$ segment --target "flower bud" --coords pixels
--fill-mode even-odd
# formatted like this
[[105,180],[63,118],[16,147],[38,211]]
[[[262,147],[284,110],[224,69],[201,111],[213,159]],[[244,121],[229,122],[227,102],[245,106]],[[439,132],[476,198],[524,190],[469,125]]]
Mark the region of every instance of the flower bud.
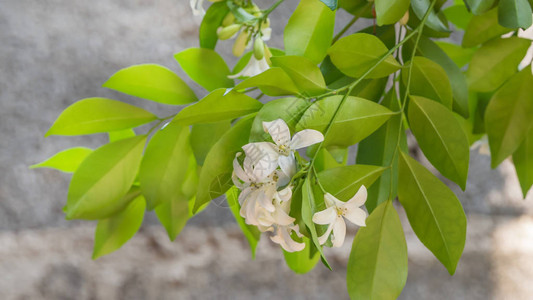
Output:
[[272,64],[270,58],[272,57],[272,53],[270,52],[269,48],[265,43],[264,46],[264,55],[267,62],[271,67]]
[[225,40],[230,38],[236,34],[234,33],[237,33],[241,27],[241,25],[239,24],[232,24],[232,25],[225,27],[219,27],[217,30],[217,35],[220,40]]
[[224,18],[221,24],[224,27],[230,26],[230,25],[234,24],[235,20],[235,17],[233,13],[232,12],[228,12]]
[[254,45],[254,53],[253,51],[254,56],[257,60],[261,60],[264,56],[265,52],[264,51],[264,43],[261,37],[259,35],[255,38]]
[[406,12],[403,17],[399,20],[400,25],[404,26],[408,23],[409,19],[409,11],[406,11]]
[[249,39],[249,33],[247,29],[241,31],[239,35],[237,37],[235,42],[233,46],[233,55],[237,57],[238,57],[242,56]]

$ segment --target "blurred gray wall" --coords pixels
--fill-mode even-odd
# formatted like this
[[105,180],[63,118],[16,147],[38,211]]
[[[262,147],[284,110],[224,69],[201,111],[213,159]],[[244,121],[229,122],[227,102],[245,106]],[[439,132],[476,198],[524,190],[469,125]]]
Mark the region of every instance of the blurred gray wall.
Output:
[[[197,44],[199,19],[192,17],[187,0],[0,0],[0,299],[251,299],[346,299],[345,267],[355,229],[350,227],[344,248],[326,251],[334,268],[333,273],[320,266],[307,275],[294,275],[285,265],[279,249],[264,236],[255,261],[251,260],[246,244],[224,203],[214,205],[189,223],[176,242],[170,243],[153,215],[148,214],[141,232],[119,251],[96,261],[90,260],[95,222],[65,221],[61,209],[66,200],[69,176],[52,170],[28,170],[28,166],[66,148],[79,145],[95,148],[107,141],[104,136],[66,137],[43,138],[44,133],[63,109],[79,99],[96,96],[109,97],[139,105],[163,116],[178,110],[124,95],[99,87],[105,80],[120,68],[139,63],[160,63],[186,77],[173,58],[173,54]],[[400,207],[409,247],[409,278],[401,299],[528,299],[533,293],[533,211],[533,198],[522,201],[513,167],[507,162],[496,170],[490,170],[489,158],[473,151],[468,187],[465,194],[452,184],[468,214],[468,237],[465,250],[455,276],[450,277],[445,270],[414,236]],[[286,1],[273,15],[273,40],[268,45],[282,47],[282,30],[297,1]],[[231,65],[236,60],[228,55],[231,44],[222,42],[219,46]],[[263,9],[274,1],[258,1]],[[189,81],[200,96],[203,92],[197,85]],[[340,20],[345,22],[349,17],[340,12]]]

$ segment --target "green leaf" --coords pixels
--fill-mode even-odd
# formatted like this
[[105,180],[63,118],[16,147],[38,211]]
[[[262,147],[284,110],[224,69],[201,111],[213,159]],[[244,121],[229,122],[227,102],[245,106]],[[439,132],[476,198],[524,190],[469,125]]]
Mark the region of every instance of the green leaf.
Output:
[[400,202],[405,209],[409,222],[415,233],[420,240],[439,260],[447,269],[451,275],[453,275],[464,248],[466,236],[466,217],[460,202],[450,189],[422,165],[412,158],[403,153],[400,155],[398,193]]
[[467,28],[468,24],[472,17],[472,16],[464,4],[462,2],[462,4],[450,6],[443,10],[443,12],[447,19],[454,24],[457,28],[465,30]]
[[[405,132],[402,123],[402,116],[399,114],[391,117],[385,124],[372,134],[358,144],[356,160],[356,164],[366,164],[380,166],[385,168],[380,176],[373,185],[368,188],[368,194],[365,206],[370,214],[380,204],[388,200],[393,200],[397,194],[398,172],[398,157],[399,147],[407,148],[407,144]],[[399,110],[395,92],[391,92],[384,100],[382,104],[393,110]]]
[[[451,109],[453,104],[453,94],[450,82],[444,69],[440,65],[425,57],[416,56],[413,61],[411,77],[410,94],[421,96],[440,102],[448,108]],[[408,72],[407,69],[402,72],[402,80],[404,85],[407,85],[408,77]]]
[[192,126],[190,140],[191,146],[195,156],[198,165],[202,166],[208,153],[211,148],[231,127],[231,122],[228,120],[215,123],[201,124],[196,124]]
[[312,218],[315,212],[319,211],[316,206],[315,200],[315,194],[310,181],[315,178],[310,177],[305,180],[302,189],[302,198],[301,217],[304,223],[310,231],[311,236],[311,240],[317,249],[320,254],[323,263],[331,270],[331,268],[325,256],[321,245],[318,240],[318,233]]
[[233,81],[226,76],[230,75],[230,71],[228,67],[221,56],[216,52],[214,50],[202,48],[190,48],[173,55],[183,69],[191,79],[209,91],[212,91],[219,88],[229,88],[235,86]]
[[318,0],[301,0],[298,6],[290,18],[284,30],[284,42],[286,54],[306,57],[315,64],[319,63],[323,60],[330,45],[333,37],[335,18],[335,12],[331,10]]
[[157,116],[141,108],[118,101],[104,98],[87,98],[76,102],[65,109],[56,120],[52,126],[45,135],[45,137],[52,135],[81,135],[99,133],[121,130],[139,126],[148,123],[157,119]]
[[521,144],[518,148],[513,155],[513,161],[520,184],[522,191],[524,199],[525,199],[528,192],[533,184],[533,126],[529,130],[527,135]]
[[530,5],[527,0],[499,0],[498,16],[499,22],[502,26],[509,28],[520,28],[525,29],[529,28],[532,24],[532,10]]
[[493,7],[495,6],[498,0],[464,0],[474,15],[481,15],[488,11]]
[[[435,11],[435,8],[433,8],[428,17],[425,24],[428,27],[436,31],[441,32],[449,32],[448,24],[445,18],[441,18]],[[422,20],[424,16],[430,7],[431,1],[429,0],[411,0],[411,6],[413,11],[418,18]]]
[[301,251],[295,252],[288,252],[283,249],[283,254],[288,267],[294,272],[299,274],[303,274],[307,273],[313,269],[316,265],[320,258],[320,254],[317,252],[311,253],[312,243],[310,239],[304,236],[302,239],[305,244],[305,248]]
[[375,18],[372,14],[372,9],[373,3],[370,2],[370,3],[366,0],[339,0],[339,6],[354,16],[360,16],[364,18]]
[[375,0],[375,6],[376,18],[378,26],[381,26],[387,24],[394,24],[402,18],[409,8],[410,0]]
[[229,11],[227,4],[223,1],[212,4],[207,10],[204,16],[200,25],[199,32],[199,40],[201,48],[214,49],[217,43],[218,39],[217,30],[218,28]]
[[276,57],[272,57],[271,59],[273,66],[282,68],[289,76],[297,87],[303,94],[311,96],[322,94],[327,90],[325,82],[319,68],[312,62],[304,57],[292,56],[280,56]]
[[143,221],[145,209],[145,201],[142,196],[138,196],[121,211],[109,218],[98,221],[95,233],[94,249],[93,250],[92,259],[95,259],[113,252],[117,250],[135,235],[135,234],[139,229]]
[[530,100],[533,93],[533,77],[530,68],[525,68],[506,82],[494,95],[490,101],[485,112],[485,127],[488,135],[491,154],[492,167],[494,168],[500,164],[503,160],[515,152],[525,138],[528,130],[533,124],[533,101]]
[[388,80],[387,76],[382,78],[363,80],[358,84],[354,88],[350,94],[350,95],[365,99],[370,100],[377,103],[381,99],[386,87]]
[[184,81],[168,68],[155,64],[142,64],[128,67],[120,70],[110,77],[102,86],[130,95],[146,99],[165,104],[174,105],[181,105],[196,101],[197,97],[192,90]]
[[352,299],[397,299],[406,283],[408,265],[407,246],[399,216],[392,205],[392,201],[387,201],[377,207],[366,220],[366,226],[359,229],[354,239],[347,267],[347,279],[348,293]]
[[240,216],[240,205],[238,201],[239,191],[236,187],[233,187],[226,192],[226,197],[231,211],[237,223],[241,229],[250,246],[251,251],[252,259],[255,259],[256,249],[258,242],[259,242],[261,233],[256,226],[246,224],[244,219]]
[[499,37],[504,34],[512,31],[512,29],[503,27],[498,24],[498,9],[494,9],[484,14],[473,17],[469,23],[465,32],[462,43],[462,46],[467,48],[476,46],[480,44],[484,43],[494,38]]
[[198,102],[192,105],[186,107],[180,111],[172,121],[183,125],[187,125],[201,123],[212,123],[232,119],[258,111],[263,106],[261,102],[244,94],[236,92],[232,90],[228,91],[225,89],[217,89],[209,94]]
[[120,140],[128,138],[133,137],[136,135],[134,130],[130,128],[130,129],[121,130],[117,131],[108,132],[109,142],[110,143]]
[[213,145],[206,158],[200,174],[195,205],[193,211],[196,212],[203,206],[209,203],[209,201],[224,194],[232,185],[231,179],[232,169],[232,163],[236,153],[242,150],[241,147],[248,142],[251,127],[254,116],[249,116],[240,120],[229,130],[223,135],[217,143]]
[[467,76],[470,89],[481,92],[490,92],[495,90],[499,87],[514,74],[518,71],[518,66],[526,54],[531,44],[530,40],[523,39],[516,37],[511,37],[504,39],[496,39],[483,45],[473,56],[467,72]]
[[295,95],[300,94],[298,89],[292,80],[283,69],[276,67],[272,67],[261,73],[257,75],[247,79],[238,84],[235,88],[235,90],[240,90],[253,87],[257,87],[265,94],[270,96],[274,96]]
[[363,185],[368,188],[379,178],[385,169],[383,167],[367,165],[349,165],[335,168],[327,169],[318,173],[317,177],[321,184],[327,192],[331,194],[340,200],[347,201],[354,196],[361,186]]
[[31,169],[38,168],[50,168],[58,170],[64,172],[69,173],[73,173],[88,155],[94,151],[90,148],[82,147],[74,147],[61,151],[49,158],[44,161],[34,165],[30,166]]
[[174,241],[186,224],[190,216],[189,209],[190,203],[193,201],[187,197],[180,192],[176,192],[178,193],[173,194],[169,200],[160,204],[155,208],[155,212],[161,224],[163,225],[167,232],[168,236],[171,241]]
[[189,128],[175,123],[169,123],[160,130],[156,132],[148,144],[141,164],[139,177],[141,189],[146,199],[147,203],[148,209],[152,210],[160,204],[171,201],[180,191],[182,185],[186,177],[187,168],[183,167],[188,165],[189,160],[194,158],[189,141]]
[[322,2],[329,8],[333,11],[335,11],[337,7],[338,3],[337,2],[339,1],[335,0],[319,0]]
[[[361,77],[377,63],[388,51],[387,47],[376,37],[372,35],[363,33],[356,33],[340,39],[328,50],[331,60],[336,67],[346,75],[353,77]],[[366,78],[378,78],[387,76],[401,68],[401,66],[391,54],[369,74]]]
[[441,41],[434,42],[439,46],[458,67],[461,68],[468,64],[471,60],[472,56],[473,56],[477,49],[475,48],[464,48],[459,45],[454,44]]
[[[451,32],[448,28],[448,23],[444,14],[441,10],[437,14],[437,4],[434,8],[430,15],[435,17],[431,18],[437,23],[432,25],[434,28],[443,27],[443,29],[436,30],[427,25],[427,20],[423,29],[422,34],[427,37],[434,38],[446,38],[450,37]],[[409,11],[409,17],[407,25],[410,28],[416,28],[422,25],[421,20],[414,11],[412,7]],[[420,0],[423,1],[427,3],[427,0]],[[426,11],[424,8],[423,15]]]
[[452,113],[442,105],[434,101],[421,97],[411,96],[408,112],[410,127],[419,144],[420,148],[428,159],[437,169],[442,174],[459,185],[464,190],[466,185],[469,163],[469,144],[467,136],[459,122]]
[[[336,159],[331,152],[324,148],[321,148],[317,154],[315,159],[314,162],[314,167],[317,172],[320,172],[324,170],[343,166],[343,162],[342,160],[340,164]],[[346,155],[348,151],[348,149],[346,148],[336,148],[335,150],[341,149],[345,149]]]
[[[325,141],[325,145],[348,146],[355,144],[362,140],[376,130],[394,114],[393,112],[381,105],[365,99],[348,96],[339,112],[337,117],[328,134]],[[296,127],[297,131],[309,128],[324,132],[341,102],[343,96],[332,96],[313,103],[306,111],[301,118]]]
[[131,200],[124,197],[130,188],[136,177],[141,161],[142,152],[146,141],[146,135],[140,136],[118,141],[98,148],[85,159],[74,173],[69,187],[67,203],[67,219],[99,219],[106,218],[119,211]]
[[297,123],[306,110],[311,104],[303,98],[294,98],[285,98],[277,99],[267,102],[259,111],[256,116],[253,123],[250,135],[250,142],[261,142],[269,139],[271,135],[264,131],[263,124],[261,123],[272,121],[278,119],[283,119],[287,124],[292,133],[295,133],[295,127]]

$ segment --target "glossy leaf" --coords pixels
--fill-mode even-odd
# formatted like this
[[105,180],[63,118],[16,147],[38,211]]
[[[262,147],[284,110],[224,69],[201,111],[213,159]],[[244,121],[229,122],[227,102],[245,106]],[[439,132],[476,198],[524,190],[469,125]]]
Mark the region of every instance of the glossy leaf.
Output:
[[366,226],[359,229],[353,243],[347,267],[347,279],[348,293],[352,299],[397,299],[406,283],[408,265],[407,246],[400,219],[390,200],[377,207],[366,220]]
[[354,16],[360,16],[364,18],[375,18],[372,14],[372,9],[373,3],[370,3],[366,0],[339,0],[339,6]]
[[387,24],[394,24],[402,18],[409,8],[410,0],[374,0],[375,4],[376,18],[378,26],[381,26]]
[[457,28],[465,30],[467,28],[468,24],[472,17],[471,13],[468,10],[466,6],[462,3],[461,4],[450,6],[443,10],[443,12],[447,19],[457,27]]
[[148,123],[157,119],[157,116],[141,108],[118,101],[104,98],[87,98],[76,102],[65,109],[56,120],[45,136],[56,135],[83,135],[121,130],[139,126]]
[[133,129],[129,128],[131,129],[127,129],[118,131],[113,131],[108,133],[109,140],[109,144],[110,143],[120,140],[133,137],[136,135]]
[[447,269],[449,273],[453,275],[464,248],[466,236],[466,217],[460,202],[450,189],[422,165],[412,158],[401,152],[399,167],[399,182],[398,189],[399,201],[405,209],[409,222],[415,233],[420,240],[439,260]]
[[320,69],[312,62],[304,57],[292,56],[280,56],[276,57],[272,57],[271,59],[273,66],[282,68],[290,77],[296,86],[303,94],[311,96],[322,94],[327,90],[325,82]]
[[387,76],[382,78],[363,80],[352,90],[351,96],[353,96],[365,99],[370,100],[377,103],[381,99],[384,92],[386,88],[388,81]]
[[474,16],[469,23],[465,32],[462,43],[462,46],[467,48],[476,46],[480,44],[484,43],[492,39],[500,36],[513,30],[512,29],[503,27],[498,24],[498,12],[496,8],[484,14],[479,16]]
[[494,7],[498,0],[465,0],[465,2],[473,13],[476,15],[480,15],[483,14],[489,10],[493,7]]
[[203,124],[196,124],[192,126],[190,138],[190,143],[198,165],[202,166],[208,153],[211,148],[231,127],[231,122],[228,120],[222,122]]
[[335,12],[330,9],[318,0],[301,0],[298,6],[290,18],[284,30],[284,42],[286,54],[306,57],[315,64],[319,63],[323,60],[330,45],[333,37],[335,18]]
[[246,224],[244,218],[241,217],[240,212],[240,205],[238,201],[239,191],[236,187],[233,187],[226,192],[226,196],[228,203],[230,209],[236,221],[243,233],[249,244],[251,251],[252,259],[255,259],[256,249],[258,243],[260,239],[261,233],[256,226]]
[[[468,64],[471,60],[472,56],[473,56],[477,49],[475,48],[464,48],[459,45],[454,44],[440,41],[435,42],[446,54],[459,68],[461,68]],[[465,78],[464,76],[463,74],[463,78]]]
[[196,199],[193,212],[197,211],[211,200],[222,195],[233,185],[231,181],[232,167],[232,162],[237,152],[242,151],[241,147],[247,143],[254,115],[240,120],[229,130],[222,136],[218,142],[213,145],[206,158],[200,174]]
[[50,168],[58,170],[64,172],[69,173],[73,173],[88,155],[94,151],[90,148],[82,147],[74,147],[59,152],[44,161],[34,165],[30,166],[31,169],[38,168]]
[[142,196],[138,196],[121,211],[107,219],[99,220],[96,228],[94,246],[92,258],[95,259],[110,253],[116,251],[130,239],[132,238],[139,229],[143,221],[145,209],[145,201]]
[[312,243],[310,239],[304,236],[302,239],[305,244],[305,248],[301,251],[295,252],[288,252],[283,249],[283,254],[287,265],[290,269],[296,273],[301,274],[307,273],[313,269],[316,265],[320,259],[320,254],[317,252],[311,253]]
[[[453,104],[453,94],[450,82],[444,69],[439,64],[427,58],[418,56],[413,59],[411,78],[410,94],[425,97],[441,103],[448,108],[451,109]],[[407,85],[408,77],[408,71],[407,69],[402,72],[402,80],[405,86]]]
[[186,107],[180,111],[172,121],[183,125],[187,125],[201,123],[210,123],[233,119],[259,110],[263,106],[261,102],[244,94],[239,93],[232,90],[228,92],[226,89],[217,89],[196,103]]
[[200,25],[199,32],[199,40],[201,48],[214,49],[217,43],[218,39],[217,30],[218,28],[229,11],[227,4],[222,1],[221,2],[217,2],[210,5],[205,14]]
[[183,69],[191,79],[209,91],[212,91],[219,88],[228,88],[233,87],[234,82],[226,76],[230,75],[230,71],[223,59],[218,53],[210,49],[198,48],[190,48],[173,55]]
[[[426,26],[436,31],[441,32],[448,32],[449,30],[448,25],[446,20],[441,18],[435,11],[435,8],[433,8],[428,17],[426,21]],[[421,20],[424,16],[430,7],[432,0],[411,0],[411,7],[416,16]]]
[[253,123],[250,135],[250,142],[261,142],[270,139],[270,134],[265,132],[263,126],[262,122],[269,122],[278,119],[283,119],[287,124],[293,135],[295,132],[295,127],[297,123],[306,110],[311,104],[307,101],[301,98],[280,98],[282,99],[277,99],[267,102],[259,111],[256,116]]
[[299,94],[299,90],[296,86],[293,81],[282,68],[272,67],[261,73],[257,75],[247,79],[238,84],[235,88],[235,90],[239,90],[253,87],[257,87],[265,94],[270,96],[274,96],[295,95]]
[[461,125],[452,113],[441,104],[423,97],[412,96],[409,106],[408,115],[411,130],[416,138],[421,149],[428,159],[436,168],[442,174],[459,185],[464,190],[466,185],[469,163],[469,144],[468,139]]
[[531,127],[528,132],[525,138],[513,155],[513,161],[520,184],[522,191],[524,199],[533,184],[533,127]]
[[192,90],[184,81],[168,68],[155,64],[143,64],[128,67],[120,70],[105,82],[103,86],[123,93],[165,104],[176,105],[181,105],[196,101],[197,97]]
[[385,169],[383,167],[367,165],[350,165],[328,169],[320,172],[317,177],[321,184],[327,192],[331,194],[340,200],[347,201],[352,198],[362,185],[368,188],[379,178]]
[[[357,143],[369,135],[376,130],[394,114],[393,112],[381,105],[365,99],[348,96],[328,134],[325,141],[325,145],[349,146]],[[342,96],[332,96],[313,103],[302,116],[296,127],[297,131],[309,128],[324,132],[341,102]]]
[[517,72],[519,63],[521,62],[531,44],[530,40],[523,39],[516,37],[511,37],[504,39],[496,39],[485,44],[475,53],[468,68],[467,77],[469,82],[469,86],[472,90],[480,92],[490,92],[495,90],[503,84],[508,79]]
[[494,168],[500,164],[504,159],[513,154],[525,138],[528,130],[533,125],[533,103],[532,99],[533,91],[533,76],[529,68],[525,68],[506,82],[494,95],[490,101],[485,112],[485,127],[488,135],[491,154],[492,167]]
[[131,200],[124,196],[128,191],[135,179],[141,160],[142,153],[146,140],[145,135],[118,141],[105,145],[97,149],[93,152],[85,159],[74,173],[69,187],[67,203],[67,219],[99,219],[106,218],[119,211]]
[[[328,50],[331,60],[336,67],[345,74],[352,77],[361,77],[385,55],[388,51],[387,47],[376,37],[372,35],[363,33],[357,33],[340,39]],[[391,54],[369,74],[366,78],[377,78],[384,77],[398,70],[401,66]]]
[[525,29],[529,28],[532,24],[532,10],[530,5],[527,0],[499,0],[498,15],[499,23],[503,26],[509,28],[520,28]]
[[171,201],[180,191],[181,186],[186,178],[187,166],[190,159],[194,159],[191,147],[189,141],[189,128],[173,123],[169,123],[160,130],[156,132],[148,144],[141,164],[139,177],[141,189],[146,199],[147,203],[148,209],[152,210],[160,204]]
[[192,201],[186,196],[180,192],[176,192],[178,193],[173,194],[170,199],[167,199],[168,201],[162,203],[155,208],[155,212],[160,222],[165,229],[170,240],[174,241],[185,226],[190,216],[189,210],[190,204]]

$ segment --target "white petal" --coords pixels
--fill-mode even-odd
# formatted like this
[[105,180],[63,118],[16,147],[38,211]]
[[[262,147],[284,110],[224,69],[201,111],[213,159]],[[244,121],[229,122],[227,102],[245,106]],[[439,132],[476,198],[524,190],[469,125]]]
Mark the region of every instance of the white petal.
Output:
[[292,196],[292,190],[290,186],[278,192],[276,196],[279,201],[289,202]]
[[233,172],[232,175],[232,181],[235,186],[241,190],[242,190],[249,186],[248,184],[244,183],[241,182],[235,172]]
[[345,203],[345,202],[339,200],[335,197],[329,193],[326,193],[324,196],[324,200],[327,207],[334,207],[332,206],[339,207],[343,207]]
[[278,163],[281,169],[286,175],[287,177],[292,178],[296,172],[296,160],[293,152],[290,152],[289,156],[280,155],[279,154]]
[[330,223],[326,231],[322,236],[318,237],[319,244],[322,245],[326,243],[331,232],[333,228],[335,221],[331,222],[333,223]]
[[287,125],[284,120],[280,119],[275,120],[270,122],[263,122],[263,126],[264,130],[270,134],[272,138],[276,145],[288,145],[291,139],[289,127]]
[[[282,187],[286,185],[290,182],[291,178],[292,177],[287,176],[283,171],[276,170],[276,174],[278,178],[277,185],[278,187]],[[279,160],[278,158],[278,162],[279,164]]]
[[252,176],[254,177],[254,181],[259,182],[268,176],[272,174],[278,165],[278,155],[277,151],[272,148],[276,146],[271,143],[265,142],[261,142],[259,143],[251,143],[243,146],[242,148],[245,152],[248,159],[246,163],[247,165],[251,165],[252,171]]
[[240,180],[249,183],[251,180],[247,173],[243,169],[240,165],[237,158],[242,153],[238,153],[234,159],[233,162],[233,166],[234,172]]
[[203,4],[203,0],[190,0],[190,5],[193,12],[193,15],[197,16],[204,15],[205,13],[205,11],[202,5]]
[[275,223],[279,225],[286,226],[290,225],[291,224],[295,221],[295,219],[289,216],[287,213],[280,209],[276,209],[272,216],[273,216]]
[[349,210],[345,213],[344,217],[352,223],[359,226],[363,227],[366,226],[366,222],[365,222],[367,215],[365,211],[360,208],[354,208],[356,209]]
[[242,191],[239,195],[238,200],[241,205],[245,205],[244,204],[245,199],[249,197],[250,193],[254,190],[254,188],[248,187],[243,190]]
[[289,146],[292,150],[303,148],[323,141],[324,137],[322,133],[316,130],[309,129],[305,129],[296,133],[292,139]]
[[276,192],[275,187],[262,187],[258,197],[258,202],[262,208],[266,209],[269,212],[273,212],[275,211],[275,207],[272,202],[274,198],[274,193]]
[[337,213],[334,207],[330,207],[326,209],[319,212],[317,212],[313,215],[312,220],[315,224],[326,225],[326,224],[330,224],[334,221],[337,216]]
[[266,41],[270,40],[271,36],[272,29],[269,27],[267,28],[265,28],[261,29],[262,38],[261,36],[261,38],[265,41]]
[[333,234],[332,239],[333,247],[341,247],[344,242],[345,237],[346,233],[346,226],[344,221],[343,218],[339,217],[338,218],[333,226]]
[[347,201],[344,205],[347,209],[349,209],[353,207],[357,207],[357,208],[361,206],[366,202],[367,196],[367,190],[366,188],[363,184],[358,191],[351,199]]
[[297,236],[301,238],[302,236],[303,238],[303,234],[300,233],[299,229],[299,225],[296,224],[296,225],[289,226],[290,229],[294,231],[297,235]]
[[280,245],[285,251],[290,252],[295,252],[303,250],[305,248],[305,244],[303,243],[299,243],[295,241],[291,238],[290,233],[292,229],[285,226],[278,226],[277,234],[276,235],[271,237],[271,240],[276,243],[280,244]]

